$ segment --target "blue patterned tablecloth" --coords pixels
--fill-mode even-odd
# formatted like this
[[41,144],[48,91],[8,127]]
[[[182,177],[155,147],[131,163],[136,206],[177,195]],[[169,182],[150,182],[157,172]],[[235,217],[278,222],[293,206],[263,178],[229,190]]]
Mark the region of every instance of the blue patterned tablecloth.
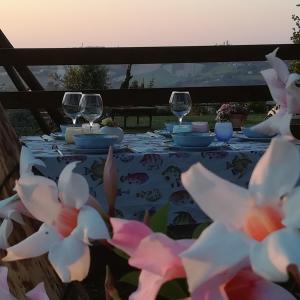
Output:
[[[223,146],[219,143],[214,143],[209,149],[193,151],[173,149],[171,140],[163,136],[153,133],[126,135],[121,145],[114,154],[119,176],[118,196],[116,205],[118,216],[131,219],[142,219],[145,210],[153,212],[167,202],[170,202],[169,224],[178,225],[194,224],[208,220],[181,185],[180,175],[196,162],[200,162],[211,171],[226,179],[243,187],[247,187],[253,168],[269,144],[265,143],[244,141],[233,138],[228,146]],[[48,168],[39,170],[50,178],[57,180],[61,171],[69,162],[80,161],[75,171],[85,176],[90,186],[90,192],[106,210],[107,207],[102,185],[102,177],[103,169],[107,154],[94,154],[76,153],[75,145],[66,145],[64,141],[52,140],[45,141],[42,137],[22,137],[23,142],[30,148],[36,157],[42,159]],[[62,152],[63,156],[58,153],[57,148]]]

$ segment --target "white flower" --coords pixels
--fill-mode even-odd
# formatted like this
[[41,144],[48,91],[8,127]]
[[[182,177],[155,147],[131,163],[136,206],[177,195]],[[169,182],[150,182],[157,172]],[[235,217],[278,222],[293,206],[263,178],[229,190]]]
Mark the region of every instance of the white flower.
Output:
[[[5,267],[0,267],[0,299],[3,300],[18,300],[13,296],[11,295],[7,281],[8,269]],[[49,300],[44,287],[44,283],[39,283],[35,288],[27,293],[26,294],[27,299],[30,300]]]
[[39,176],[26,176],[22,178],[17,182],[16,187],[18,194],[27,210],[37,219],[44,222],[38,231],[21,242],[7,249],[7,256],[3,258],[3,261],[10,261],[39,256],[45,253],[49,252],[48,257],[50,262],[63,282],[69,282],[75,280],[82,280],[87,276],[90,264],[89,239],[105,239],[109,238],[108,231],[104,222],[96,210],[89,206],[85,205],[89,197],[89,189],[88,184],[83,176],[72,172],[78,162],[73,162],[66,166],[60,175],[57,186],[52,180]]
[[[0,249],[6,249],[9,245],[7,240],[13,229],[13,225],[12,220],[21,224],[25,224],[24,223],[23,219],[20,213],[24,213],[23,207],[21,204],[17,194],[16,194],[0,201],[0,218],[4,219],[0,227]],[[33,175],[32,171],[32,167],[35,165],[46,167],[44,163],[40,160],[34,158],[31,152],[28,148],[23,146],[21,150],[20,159],[20,168],[19,170],[20,174],[20,178],[30,175]]]
[[[291,220],[289,215],[290,205],[284,202],[283,197],[287,195],[293,195],[293,189],[299,179],[300,157],[298,149],[284,138],[274,138],[269,147],[256,166],[251,177],[248,190],[218,177],[199,164],[193,166],[181,176],[183,184],[203,211],[214,221],[203,233],[191,248],[184,252],[182,256],[191,292],[195,291],[198,287],[217,276],[234,276],[247,262],[250,256],[252,267],[255,272],[266,279],[274,281],[284,281],[288,279],[287,267],[292,264],[300,266],[300,231],[286,226]],[[300,210],[297,206],[298,220],[300,221]],[[296,221],[299,229],[300,223]]]
[[260,123],[251,128],[255,131],[260,132],[271,136],[277,134],[287,135],[291,136],[290,127],[290,122],[294,113],[300,113],[300,88],[295,85],[300,79],[300,75],[295,73],[289,73],[288,66],[280,59],[276,56],[278,48],[266,56],[268,61],[273,68],[265,70],[261,72],[268,86],[273,99],[280,107],[279,111],[275,115]]

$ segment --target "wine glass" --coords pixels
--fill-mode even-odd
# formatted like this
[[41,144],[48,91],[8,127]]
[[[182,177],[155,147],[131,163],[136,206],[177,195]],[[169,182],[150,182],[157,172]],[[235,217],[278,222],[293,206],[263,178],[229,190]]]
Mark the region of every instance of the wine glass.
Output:
[[65,114],[72,119],[72,122],[74,126],[75,126],[77,118],[80,116],[80,110],[79,103],[82,96],[82,93],[80,92],[65,92],[63,98],[62,103],[62,107]]
[[217,122],[215,125],[215,129],[214,129],[217,140],[224,142],[225,145],[228,145],[228,141],[230,140],[233,134],[233,130],[232,123],[230,122]]
[[185,91],[183,92],[177,91],[173,91],[171,95],[169,100],[170,108],[173,114],[178,117],[180,125],[182,124],[183,117],[187,115],[190,111],[192,106],[192,101],[189,92]]
[[90,126],[90,129],[92,132],[93,122],[101,116],[103,112],[103,102],[100,94],[83,94],[81,98],[79,106],[80,106],[80,110],[82,117],[88,121]]

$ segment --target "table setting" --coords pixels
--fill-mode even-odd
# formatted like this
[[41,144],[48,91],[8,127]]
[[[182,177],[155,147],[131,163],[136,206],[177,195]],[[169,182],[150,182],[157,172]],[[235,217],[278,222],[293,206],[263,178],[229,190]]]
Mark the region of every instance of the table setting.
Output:
[[[240,141],[236,136],[231,127],[222,128],[211,132],[206,122],[187,122],[167,124],[159,131],[131,134],[124,134],[120,142],[117,135],[100,133],[101,129],[112,120],[101,121],[102,127],[94,121],[101,116],[103,104],[96,105],[97,113],[93,113],[93,117],[87,117],[88,125],[79,125],[76,120],[72,126],[61,126],[61,133],[65,138],[57,138],[53,135],[45,136],[25,136],[20,139],[31,150],[35,157],[41,159],[48,169],[38,167],[39,171],[46,176],[55,180],[66,165],[74,161],[80,162],[76,167],[76,171],[84,176],[89,184],[90,192],[101,204],[105,209],[107,204],[103,196],[103,179],[102,174],[109,146],[113,146],[114,158],[118,171],[118,191],[116,207],[118,216],[138,220],[142,219],[145,209],[151,213],[155,211],[166,203],[170,203],[168,223],[172,225],[190,225],[207,221],[207,217],[196,205],[182,185],[181,180],[181,173],[185,171],[195,163],[200,162],[216,174],[239,185],[246,187],[255,164],[268,147],[268,143],[263,143],[259,141]],[[82,106],[80,99],[77,105]],[[179,114],[178,106],[175,114]],[[191,110],[187,108],[185,115]],[[89,114],[93,110],[89,109]],[[165,137],[163,133],[168,133]]]
[[[271,93],[282,107],[282,111],[278,114],[265,121],[249,127],[244,126],[238,131],[234,131],[233,125],[229,120],[230,114],[226,115],[226,110],[218,109],[215,127],[211,130],[206,121],[191,122],[183,121],[184,117],[189,114],[192,108],[192,100],[188,91],[173,91],[170,97],[169,102],[171,112],[178,118],[178,122],[167,122],[163,128],[151,132],[131,134],[124,134],[110,118],[102,120],[102,128],[96,121],[103,114],[103,101],[101,95],[95,94],[66,93],[63,100],[63,109],[66,115],[72,119],[72,126],[66,126],[62,124],[60,133],[39,137],[22,137],[21,139],[31,150],[35,156],[43,161],[47,167],[47,170],[40,169],[46,176],[55,180],[63,168],[70,162],[80,161],[75,170],[86,177],[89,184],[91,194],[106,208],[106,202],[103,196],[103,169],[109,147],[113,146],[114,158],[118,171],[118,193],[116,206],[118,217],[142,220],[145,211],[154,212],[166,203],[170,203],[168,223],[174,225],[188,225],[204,222],[208,218],[196,205],[181,183],[181,174],[194,164],[199,162],[208,169],[222,178],[243,187],[248,187],[251,174],[256,163],[265,152],[274,136],[285,133],[290,127],[291,113],[294,108],[285,104],[287,96],[292,97],[288,83],[281,94],[284,99],[277,99],[275,92]],[[274,76],[273,72],[266,72],[265,76],[271,91],[273,91]],[[76,121],[80,115],[89,123],[78,125]],[[273,53],[269,60],[275,59]]]

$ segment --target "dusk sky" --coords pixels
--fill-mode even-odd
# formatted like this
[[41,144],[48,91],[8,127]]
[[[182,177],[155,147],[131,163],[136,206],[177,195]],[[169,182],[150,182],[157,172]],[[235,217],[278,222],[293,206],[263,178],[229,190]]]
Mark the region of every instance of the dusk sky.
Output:
[[300,14],[300,7],[296,7],[300,0],[151,0],[19,0],[0,0],[0,19],[1,28],[11,42],[16,47],[69,47],[90,46],[168,46],[191,45],[208,45],[221,44],[227,40],[231,44],[254,44],[289,43],[293,25],[292,14]]

